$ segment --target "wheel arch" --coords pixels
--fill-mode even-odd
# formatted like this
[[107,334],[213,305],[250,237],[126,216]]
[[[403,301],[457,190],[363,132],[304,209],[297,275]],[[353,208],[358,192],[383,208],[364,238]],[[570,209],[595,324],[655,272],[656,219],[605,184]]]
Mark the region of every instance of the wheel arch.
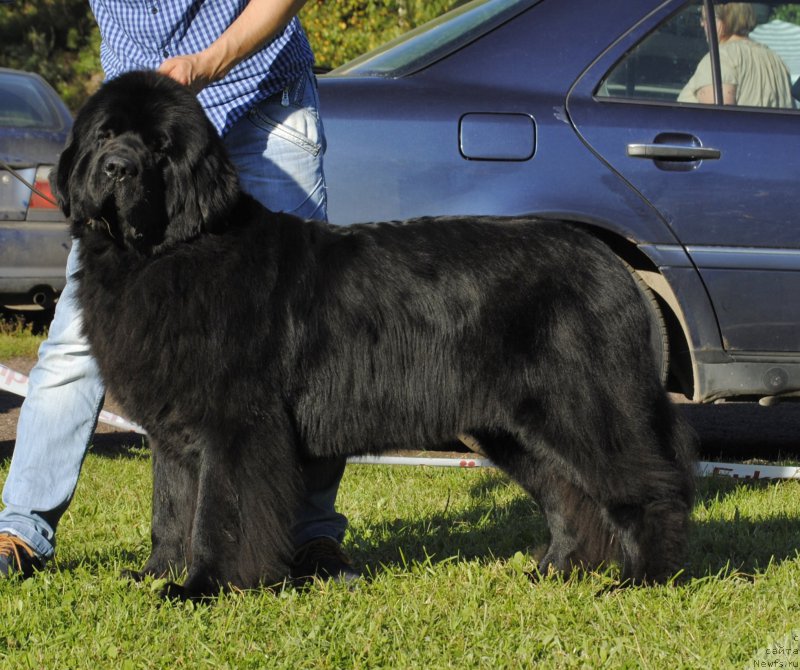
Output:
[[650,291],[653,300],[659,309],[666,328],[668,347],[668,366],[666,384],[668,390],[684,394],[689,398],[693,398],[695,382],[695,369],[689,344],[687,323],[680,304],[671,286],[653,262],[635,243],[614,231],[597,224],[573,219],[565,219],[583,228],[606,244],[627,267],[633,270],[641,281],[640,288]]
[[667,386],[668,390],[678,392],[692,398],[694,394],[695,378],[693,361],[689,341],[687,321],[677,297],[668,281],[653,262],[636,244],[608,229],[594,225],[584,224],[589,232],[600,239],[626,264],[634,270],[643,283],[651,292],[665,322],[669,347],[669,356]]

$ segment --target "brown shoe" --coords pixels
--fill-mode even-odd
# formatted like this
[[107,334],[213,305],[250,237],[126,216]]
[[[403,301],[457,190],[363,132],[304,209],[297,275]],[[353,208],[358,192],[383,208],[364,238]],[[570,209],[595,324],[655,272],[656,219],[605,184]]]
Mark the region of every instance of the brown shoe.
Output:
[[32,576],[35,571],[43,568],[44,562],[29,545],[15,535],[8,533],[0,533],[0,578],[9,577],[15,575],[21,575],[24,579]]
[[348,584],[361,578],[361,573],[357,571],[350,560],[341,548],[338,542],[329,537],[319,537],[311,540],[300,547],[293,557],[290,576],[295,585],[304,585],[316,579],[331,580]]

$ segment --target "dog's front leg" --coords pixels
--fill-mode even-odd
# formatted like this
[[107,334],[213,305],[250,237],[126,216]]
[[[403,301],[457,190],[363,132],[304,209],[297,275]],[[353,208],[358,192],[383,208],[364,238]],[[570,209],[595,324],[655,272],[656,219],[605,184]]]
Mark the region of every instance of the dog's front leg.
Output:
[[195,496],[187,499],[185,504],[190,505],[194,511],[191,529],[189,568],[187,578],[182,586],[172,582],[165,587],[163,594],[167,598],[189,599],[200,599],[216,595],[230,584],[237,585],[238,577],[236,573],[237,555],[241,548],[242,532],[238,493],[233,475],[235,471],[229,464],[225,453],[213,447],[203,450],[199,465]]
[[228,436],[216,442],[207,441],[199,450],[197,483],[191,534],[190,561],[188,576],[183,586],[172,583],[165,588],[164,596],[184,599],[200,599],[212,596],[230,587],[246,589],[277,584],[288,575],[288,563],[292,549],[290,530],[296,512],[299,494],[302,490],[302,478],[297,456],[297,440],[290,421],[281,408],[262,410],[257,424],[215,433]]
[[140,574],[163,577],[171,573],[180,573],[191,560],[191,536],[198,485],[197,467],[190,460],[163,448],[156,440],[151,443],[153,476],[152,523],[151,532],[152,547],[150,556]]
[[138,582],[147,576],[159,578],[182,572],[191,559],[190,546],[195,501],[197,497],[197,469],[186,459],[182,459],[162,447],[158,440],[151,439],[153,483],[151,532],[151,553],[145,565],[140,571],[127,570],[122,574]]

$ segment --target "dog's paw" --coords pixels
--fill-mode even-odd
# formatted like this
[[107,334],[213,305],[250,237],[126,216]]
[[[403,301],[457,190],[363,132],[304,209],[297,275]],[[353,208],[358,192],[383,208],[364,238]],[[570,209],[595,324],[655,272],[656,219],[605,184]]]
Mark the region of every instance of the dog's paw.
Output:
[[181,585],[173,581],[167,581],[160,591],[160,596],[166,600],[179,601],[208,602],[213,600],[228,589],[222,588],[218,583],[212,580],[187,578],[185,582]]
[[120,578],[138,583],[143,582],[147,578],[148,574],[143,571],[138,571],[130,569],[123,569],[120,574]]
[[121,577],[138,583],[144,582],[149,578],[156,580],[160,580],[167,579],[170,575],[179,574],[168,567],[161,568],[148,565],[147,563],[141,570],[125,569],[121,571]]
[[162,599],[166,600],[183,602],[189,600],[200,600],[200,596],[194,596],[183,586],[175,582],[167,582],[160,590],[159,595]]

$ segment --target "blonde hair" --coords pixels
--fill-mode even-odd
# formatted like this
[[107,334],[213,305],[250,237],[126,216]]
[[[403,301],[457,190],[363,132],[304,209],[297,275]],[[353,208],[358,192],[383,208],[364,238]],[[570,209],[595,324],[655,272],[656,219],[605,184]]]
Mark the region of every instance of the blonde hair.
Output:
[[752,3],[732,2],[734,3],[715,4],[714,10],[716,19],[720,20],[724,25],[729,35],[734,35],[746,37],[757,26],[757,21],[754,9]]

